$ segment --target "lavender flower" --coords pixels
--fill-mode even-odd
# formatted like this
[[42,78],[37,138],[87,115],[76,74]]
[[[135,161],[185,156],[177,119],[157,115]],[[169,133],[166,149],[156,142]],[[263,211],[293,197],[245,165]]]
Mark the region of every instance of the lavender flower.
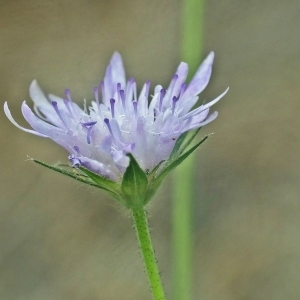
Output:
[[189,85],[185,84],[188,71],[188,64],[181,62],[167,89],[159,85],[155,87],[151,102],[148,105],[150,86],[149,81],[144,84],[141,93],[137,97],[136,82],[131,77],[126,83],[125,72],[121,56],[116,52],[112,57],[106,71],[104,79],[99,86],[94,88],[94,99],[90,107],[82,109],[73,101],[69,89],[65,90],[65,97],[61,98],[51,94],[47,98],[35,80],[31,84],[29,90],[30,96],[34,103],[35,115],[24,100],[21,108],[24,117],[33,129],[27,129],[18,125],[12,116],[6,102],[4,106],[5,114],[12,123],[20,129],[38,136],[50,138],[69,152],[69,159],[73,167],[83,167],[97,174],[116,182],[120,182],[130,162],[127,154],[131,153],[143,171],[149,174],[160,162],[168,160],[176,141],[183,133],[203,126],[214,120],[217,116],[217,112],[209,113],[209,108],[223,97],[228,89],[214,100],[191,111],[198,99],[198,94],[202,92],[209,82],[215,53],[211,52],[201,65]]

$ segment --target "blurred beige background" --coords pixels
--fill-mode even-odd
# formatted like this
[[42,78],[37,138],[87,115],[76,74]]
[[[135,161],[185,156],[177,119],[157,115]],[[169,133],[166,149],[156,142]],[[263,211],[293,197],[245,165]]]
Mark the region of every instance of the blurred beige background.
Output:
[[[205,128],[200,134],[215,133],[197,154],[198,159],[195,198],[195,299],[210,300],[265,300],[300,299],[300,184],[300,140],[299,136],[300,120],[300,1],[267,0],[263,1],[211,0],[206,4],[205,23],[205,55],[211,50],[217,52],[212,81],[201,99],[212,99],[230,85],[230,93],[214,107],[221,113],[217,120]],[[0,278],[0,300],[115,300],[151,300],[129,215],[100,191],[85,186],[26,161],[27,155],[51,163],[67,161],[66,153],[50,141],[27,134],[14,127],[1,113],[1,125]],[[28,85],[36,77],[45,91],[62,95],[65,88],[69,87],[79,104],[83,98],[92,99],[92,89],[102,78],[107,63],[114,50],[122,52],[128,75],[136,78],[140,85],[147,79],[167,85],[180,60],[179,41],[180,0],[139,0],[111,1],[0,0],[0,93],[1,105],[7,100],[17,121],[26,124],[20,113],[21,101],[28,99]],[[170,178],[149,208],[155,246],[167,293],[171,295],[171,267]]]

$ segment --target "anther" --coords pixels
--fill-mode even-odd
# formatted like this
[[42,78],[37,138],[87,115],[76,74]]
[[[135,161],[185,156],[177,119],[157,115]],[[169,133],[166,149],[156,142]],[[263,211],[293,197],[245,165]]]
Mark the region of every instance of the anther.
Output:
[[110,100],[111,110],[112,118],[116,117],[114,116],[115,114],[115,101],[112,97]]

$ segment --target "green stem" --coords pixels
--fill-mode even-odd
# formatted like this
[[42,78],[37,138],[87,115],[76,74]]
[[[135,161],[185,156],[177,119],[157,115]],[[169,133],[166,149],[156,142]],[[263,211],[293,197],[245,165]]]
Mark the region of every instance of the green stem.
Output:
[[193,177],[195,160],[193,156],[186,159],[183,164],[178,167],[174,174],[173,197],[173,245],[173,300],[190,300],[192,297],[192,256],[193,252],[192,225],[192,207]]
[[181,30],[181,59],[189,65],[189,71],[188,80],[192,78],[201,61],[202,50],[203,36],[203,26],[204,6],[205,0],[182,0]]
[[160,275],[158,268],[156,259],[154,254],[154,250],[152,245],[149,227],[148,224],[146,211],[143,209],[137,209],[133,208],[132,211],[133,219],[136,231],[136,233],[145,267],[154,300],[164,300],[166,299]]
[[[193,243],[192,233],[193,217],[193,190],[195,175],[195,168],[196,164],[194,155],[189,158],[175,171],[173,187],[173,206],[172,210],[173,234],[173,242],[172,247],[173,253],[173,300],[190,300],[192,297],[192,265]],[[182,0],[181,31],[181,60],[189,64],[189,72],[188,81],[193,76],[201,61],[203,33],[204,0]]]

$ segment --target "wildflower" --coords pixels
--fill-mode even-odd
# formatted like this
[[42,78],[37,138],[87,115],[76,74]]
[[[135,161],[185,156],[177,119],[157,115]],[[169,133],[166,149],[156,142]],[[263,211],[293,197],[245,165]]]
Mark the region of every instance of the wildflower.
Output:
[[198,94],[202,92],[209,82],[215,53],[211,52],[198,69],[194,77],[188,85],[185,84],[189,66],[184,62],[180,64],[167,89],[158,84],[154,89],[154,93],[149,104],[150,81],[146,81],[138,97],[135,79],[131,78],[126,82],[125,73],[121,56],[116,52],[112,57],[106,71],[104,79],[98,86],[93,89],[94,97],[90,107],[82,109],[73,101],[70,90],[66,88],[64,99],[51,94],[46,97],[35,79],[31,84],[29,90],[30,96],[34,103],[35,115],[24,100],[21,108],[24,117],[33,129],[27,129],[18,125],[12,116],[6,102],[4,106],[5,114],[12,123],[20,129],[38,136],[50,138],[69,152],[69,159],[73,167],[86,169],[114,182],[120,183],[130,163],[130,157],[136,160],[139,167],[147,174],[154,170],[161,173],[164,168],[156,168],[160,164],[168,160],[178,139],[185,133],[191,130],[199,128],[214,120],[217,116],[217,112],[209,113],[209,108],[223,97],[228,89],[214,100],[197,108],[192,110],[198,99]]

